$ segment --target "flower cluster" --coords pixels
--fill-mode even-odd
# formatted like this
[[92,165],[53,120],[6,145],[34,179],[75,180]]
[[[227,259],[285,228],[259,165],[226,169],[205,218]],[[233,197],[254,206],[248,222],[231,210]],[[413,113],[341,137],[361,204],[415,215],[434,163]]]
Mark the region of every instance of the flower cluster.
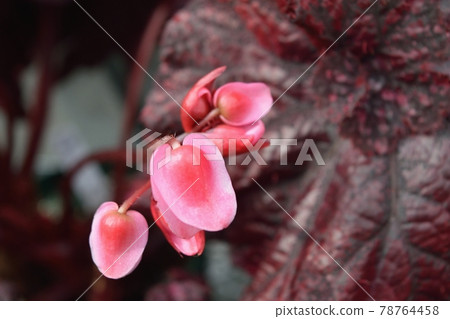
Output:
[[155,222],[176,251],[189,256],[200,255],[203,251],[205,243],[205,231],[219,231],[229,226],[235,216],[237,208],[236,196],[223,157],[243,153],[247,150],[247,143],[255,144],[263,135],[265,128],[260,118],[270,110],[273,102],[269,87],[262,83],[252,83],[232,82],[213,90],[213,81],[224,72],[225,66],[211,72],[199,80],[188,93],[182,103],[181,120],[186,133],[177,138],[169,138],[168,142],[156,148],[150,162],[150,181],[136,192],[120,207],[114,202],[108,202],[101,205],[95,214],[90,235],[90,244],[93,260],[101,272],[108,278],[120,278],[130,273],[139,263],[148,238],[148,225],[144,217],[138,212],[129,209],[135,200],[151,187],[152,191],[151,212]]
[[188,93],[185,98],[182,105],[181,117],[182,125],[187,133],[199,127],[197,122],[210,116],[219,116],[222,122],[207,130],[204,135],[217,145],[224,156],[230,155],[230,151],[234,155],[243,153],[247,151],[244,141],[248,141],[253,145],[261,138],[266,128],[260,119],[270,110],[273,102],[269,87],[263,83],[251,83],[233,82],[223,85],[213,92],[212,88],[214,80],[224,72],[225,67],[220,67],[211,72],[198,81]]

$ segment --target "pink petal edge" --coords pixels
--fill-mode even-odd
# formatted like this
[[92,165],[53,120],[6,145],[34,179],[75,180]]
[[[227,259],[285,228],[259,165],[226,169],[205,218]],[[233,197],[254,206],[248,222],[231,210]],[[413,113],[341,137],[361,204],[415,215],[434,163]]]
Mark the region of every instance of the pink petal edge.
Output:
[[260,120],[253,125],[239,126],[233,126],[226,124],[220,124],[213,128],[203,133],[207,137],[214,142],[224,156],[227,156],[231,154],[238,155],[249,151],[243,140],[246,139],[253,145],[257,143],[265,132],[265,124]]
[[[199,121],[208,114],[211,109],[213,109],[212,103],[211,88],[214,81],[219,76],[225,71],[226,67],[222,66],[210,72],[198,80],[188,92],[182,102],[182,108],[180,111],[180,115],[183,128],[187,132],[191,131],[193,127],[198,124],[193,120]],[[201,98],[205,95],[205,99]]]
[[154,199],[152,199],[151,204],[151,209],[152,215],[156,223],[163,233],[170,245],[178,252],[188,256],[201,255],[204,249],[205,243],[205,234],[203,230],[195,234],[193,237],[185,239],[177,236],[171,232],[164,218],[163,217],[159,218],[161,216],[161,212],[158,208]]
[[157,183],[152,182],[152,191],[153,197],[160,212],[161,212],[162,216],[171,232],[178,237],[188,239],[192,237],[201,230],[197,228],[184,223],[175,216],[172,211],[170,207],[161,195],[158,188]]
[[89,242],[91,249],[92,257],[100,272],[107,278],[116,279],[126,276],[136,268],[140,261],[148,239],[148,225],[146,220],[139,212],[131,210],[126,213],[129,218],[130,225],[133,227],[132,232],[135,235],[123,246],[130,247],[128,250],[124,249],[108,257],[106,248],[108,243],[103,241],[100,235],[101,222],[104,216],[109,213],[118,211],[118,205],[114,202],[106,202],[101,205],[94,215],[91,232],[89,238]]
[[213,102],[214,106],[219,108],[221,113],[221,118],[226,124],[240,126],[251,124],[261,118],[268,113],[273,103],[273,99],[269,88],[266,84],[259,82],[250,83],[236,82],[230,82],[218,88],[213,97]]

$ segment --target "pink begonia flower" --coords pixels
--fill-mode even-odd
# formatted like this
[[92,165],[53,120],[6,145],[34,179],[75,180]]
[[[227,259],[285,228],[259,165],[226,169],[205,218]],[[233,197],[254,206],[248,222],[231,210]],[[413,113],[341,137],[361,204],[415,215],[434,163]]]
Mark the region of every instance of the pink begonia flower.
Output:
[[[169,229],[175,236],[186,239],[190,238],[200,231],[200,229],[189,225],[184,223],[175,216],[171,210],[169,204],[165,201],[163,196],[161,195],[157,184],[152,184],[152,191],[153,197],[158,199],[157,205],[162,214],[164,214],[164,219]],[[168,149],[166,147],[162,149],[165,151]],[[167,145],[169,151],[172,149]]]
[[226,67],[222,66],[212,71],[200,79],[189,91],[182,102],[182,107],[180,115],[183,127],[186,132],[190,132],[197,124],[193,119],[199,122],[213,109],[211,88],[215,79],[225,71]]
[[233,126],[225,124],[220,124],[205,132],[203,134],[216,144],[223,156],[228,156],[229,154],[236,155],[245,153],[249,151],[247,146],[244,141],[248,140],[252,146],[256,144],[265,132],[265,127],[262,121],[260,120],[253,125],[241,126]]
[[[182,145],[174,138],[166,136],[166,143],[156,148],[152,156],[150,166],[151,178],[147,183],[133,193],[120,207],[114,202],[107,202],[101,205],[95,213],[89,240],[93,261],[106,277],[116,279],[126,276],[136,268],[140,261],[148,239],[148,226],[146,220],[139,212],[127,209],[146,191],[152,187],[151,212],[155,222],[176,251],[189,256],[202,254],[205,244],[205,231],[218,231],[228,227],[235,217],[237,207],[236,196],[223,157],[230,154],[235,155],[247,152],[260,140],[266,128],[260,118],[270,110],[273,101],[269,87],[262,83],[251,83],[233,82],[223,85],[214,91],[213,86],[214,80],[223,73],[226,67],[219,67],[201,78],[187,94],[182,103],[181,120],[186,132],[197,131],[207,131],[203,134],[199,133],[188,134],[184,139]],[[258,144],[258,149],[265,146]]]
[[228,83],[220,87],[215,92],[212,88],[214,81],[218,77],[224,72],[226,67],[222,66],[212,71],[203,77],[191,88],[182,102],[181,119],[183,127],[186,132],[190,132],[197,124],[195,121],[200,122],[210,112],[216,107],[219,111],[221,120],[227,124],[235,126],[243,126],[253,124],[265,115],[271,108],[273,103],[273,99],[269,88],[266,84],[258,82],[251,83],[235,82]]
[[224,85],[217,89],[213,97],[213,105],[219,109],[221,119],[227,124],[235,126],[242,126],[252,124],[268,113],[273,103],[273,99],[269,87],[263,83],[252,83],[232,82]]
[[[235,216],[237,207],[236,196],[222,156],[217,156],[210,160],[210,153],[220,154],[218,148],[202,134],[189,134],[185,139],[182,145],[174,149],[166,144],[157,148],[153,154],[151,161],[151,183],[153,190],[153,197],[167,224],[170,231],[180,238],[186,237],[195,233],[195,229],[211,231],[219,231],[229,226]],[[200,147],[194,146],[196,136],[199,140],[206,141],[206,145]],[[169,219],[164,218],[168,212]],[[183,230],[183,224],[187,226]]]
[[201,255],[204,249],[205,243],[205,235],[204,231],[200,231],[190,238],[181,238],[177,236],[170,230],[168,225],[165,219],[167,212],[161,218],[161,212],[155,200],[152,198],[151,205],[151,209],[152,215],[156,223],[163,233],[167,240],[170,244],[176,251],[185,255],[190,256]]
[[139,212],[132,210],[122,213],[118,212],[119,206],[114,202],[104,202],[97,210],[94,216],[89,240],[93,261],[105,277],[116,279],[126,276],[136,268],[140,261],[148,239],[148,225],[146,220]]

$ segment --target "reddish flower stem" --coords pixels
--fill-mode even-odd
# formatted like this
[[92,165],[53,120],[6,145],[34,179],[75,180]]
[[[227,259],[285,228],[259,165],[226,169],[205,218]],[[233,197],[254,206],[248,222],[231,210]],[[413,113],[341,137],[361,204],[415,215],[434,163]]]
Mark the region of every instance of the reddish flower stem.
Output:
[[[125,145],[126,140],[128,139],[131,133],[138,108],[139,97],[146,73],[142,71],[141,66],[146,69],[151,59],[151,56],[155,49],[158,38],[165,23],[170,13],[170,1],[168,2],[164,2],[154,10],[149,19],[138,48],[136,60],[140,65],[133,63],[129,79],[125,101],[125,108],[124,121],[121,141],[121,145]],[[122,186],[125,173],[125,165],[117,165],[115,168],[115,173],[114,177],[115,183],[115,194],[114,198],[117,200],[123,189]]]
[[48,98],[52,81],[52,73],[51,66],[52,48],[55,40],[56,18],[58,14],[53,7],[43,7],[40,14],[40,29],[37,43],[40,43],[37,60],[39,67],[40,74],[38,80],[38,84],[35,103],[28,115],[28,120],[30,124],[30,134],[29,145],[27,149],[22,169],[23,176],[29,176],[31,172],[39,146],[48,110]]
[[193,128],[190,132],[184,133],[178,136],[177,140],[181,142],[187,134],[192,133],[201,132],[206,128],[207,128],[209,124],[218,118],[220,114],[219,108],[215,108],[209,112],[198,124],[198,125]]
[[181,146],[180,140],[179,142],[177,139],[173,137],[167,141],[167,145],[168,144],[170,145],[172,149],[175,149]]
[[[167,2],[164,2],[155,9],[149,19],[138,49],[136,59],[143,68],[147,68],[150,62],[153,51],[154,52],[157,41],[163,27],[169,15],[170,8]],[[126,141],[131,133],[138,108],[139,96],[146,75],[140,67],[134,63],[133,63],[126,94],[124,120],[122,134],[122,142]]]
[[5,156],[5,169],[9,171],[10,169],[12,155],[13,149],[13,134],[14,136],[13,130],[14,120],[13,115],[11,111],[10,110],[7,116],[7,143]]
[[210,122],[214,121],[215,119],[219,117],[220,113],[219,109],[217,108],[215,108],[209,112],[205,118],[203,118],[201,122],[196,126],[192,129],[191,133],[198,132],[200,132],[206,128]]
[[[125,162],[126,158],[126,154],[125,150],[122,149],[118,150],[110,150],[102,151],[95,153],[91,154],[80,161],[68,171],[66,172],[61,184],[61,192],[63,203],[64,213],[67,214],[66,218],[71,219],[68,217],[72,215],[72,207],[70,203],[71,189],[71,184],[72,180],[77,173],[81,169],[86,165],[92,162],[109,162],[120,163]],[[172,138],[171,136],[165,136],[159,139],[167,143],[169,143]]]
[[10,197],[8,193],[9,193],[10,177],[12,171],[10,167],[13,147],[13,135],[14,113],[12,108],[14,107],[12,98],[10,97],[7,86],[0,82],[0,97],[3,97],[5,99],[0,100],[0,105],[2,105],[6,113],[6,142],[5,149],[0,151],[0,177],[2,181],[2,185],[0,185],[0,202],[2,197],[6,198]]
[[89,155],[79,162],[68,171],[63,178],[61,186],[61,192],[63,203],[63,210],[65,215],[63,217],[63,223],[67,223],[71,220],[72,212],[72,206],[70,202],[71,194],[71,184],[72,180],[76,173],[86,165],[92,162],[124,162],[126,159],[126,155],[124,150],[106,150],[108,151],[103,151]]
[[123,204],[119,207],[118,212],[122,214],[126,213],[129,209],[139,197],[152,187],[149,179],[145,184],[138,189],[126,200],[125,200]]

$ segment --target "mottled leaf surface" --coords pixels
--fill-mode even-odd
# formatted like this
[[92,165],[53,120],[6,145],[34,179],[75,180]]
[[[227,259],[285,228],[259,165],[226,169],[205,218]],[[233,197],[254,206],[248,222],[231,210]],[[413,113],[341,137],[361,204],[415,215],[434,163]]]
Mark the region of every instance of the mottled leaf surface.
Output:
[[[421,136],[411,137],[401,142],[398,154],[368,158],[348,143],[338,144],[325,166],[311,170],[301,181],[307,184],[299,184],[298,202],[285,206],[288,212],[321,246],[318,246],[291,218],[279,229],[271,246],[270,253],[266,255],[246,296],[247,299],[351,300],[370,299],[340,267],[337,262],[376,300],[445,299],[449,298],[450,224],[449,198],[450,182],[450,141],[448,132],[436,138]],[[335,259],[337,264],[325,251]]]
[[[448,59],[448,13],[439,1],[410,0],[399,2],[380,0],[324,57],[299,79],[315,59],[373,2],[369,1],[323,1],[301,0],[256,1],[232,0],[217,1],[193,0],[173,17],[163,34],[161,52],[162,65],[157,79],[178,102],[199,78],[218,66],[227,65],[228,69],[218,80],[218,85],[231,81],[262,81],[270,85],[276,104],[264,119],[267,138],[297,138],[300,145],[288,147],[288,166],[280,165],[280,147],[271,146],[260,152],[268,165],[232,166],[230,172],[238,192],[238,216],[225,235],[234,246],[234,260],[252,275],[253,279],[243,298],[253,300],[267,299],[322,300],[369,300],[369,295],[378,300],[418,300],[450,299],[450,271],[450,171],[449,90],[448,67],[443,67]],[[180,132],[179,107],[162,91],[154,89],[149,96],[140,118],[149,128],[168,133]],[[304,138],[314,138],[325,161],[325,167],[310,163],[300,166],[294,165]],[[255,178],[315,240],[311,238],[250,179]]]

